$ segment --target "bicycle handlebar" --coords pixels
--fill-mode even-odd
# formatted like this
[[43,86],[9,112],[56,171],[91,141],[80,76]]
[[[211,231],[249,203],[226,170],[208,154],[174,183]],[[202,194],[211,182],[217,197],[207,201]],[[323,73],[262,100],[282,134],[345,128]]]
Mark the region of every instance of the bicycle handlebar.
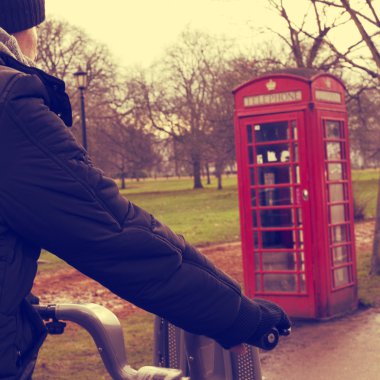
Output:
[[56,310],[56,306],[54,305],[48,305],[44,306],[38,305],[33,305],[34,309],[39,313],[40,317],[44,320],[54,319],[56,318],[55,314]]
[[[115,380],[153,380],[157,379],[174,380],[190,380],[186,377],[182,377],[182,370],[150,366],[145,366],[137,370],[133,369],[127,362],[127,357],[125,349],[123,332],[119,320],[111,311],[104,307],[93,303],[86,304],[63,304],[42,306],[38,305],[33,305],[35,309],[45,321],[54,320],[45,325],[51,325],[53,333],[57,334],[62,333],[65,325],[61,320],[74,322],[82,327],[89,332],[93,339],[104,364],[111,377]],[[271,350],[276,347],[279,341],[279,336],[289,335],[291,330],[278,330],[275,327],[258,341],[256,346],[267,350]],[[193,358],[198,354],[199,348],[197,345],[192,354]],[[188,349],[192,346],[187,342]]]
[[167,380],[185,380],[188,378],[183,377],[180,370],[146,366],[136,370],[127,364],[127,357],[125,349],[123,332],[119,320],[111,311],[100,305],[90,303],[88,304],[65,304],[42,306],[34,305],[35,309],[44,320],[61,320],[74,322],[87,330],[92,337],[97,347],[99,353],[108,372],[114,380],[151,380],[161,378]]

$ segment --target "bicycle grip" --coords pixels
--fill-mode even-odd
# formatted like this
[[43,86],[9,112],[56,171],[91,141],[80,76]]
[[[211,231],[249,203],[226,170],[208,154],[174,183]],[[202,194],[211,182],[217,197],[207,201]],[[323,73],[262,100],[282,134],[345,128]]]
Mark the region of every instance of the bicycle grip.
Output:
[[277,345],[279,341],[279,333],[277,329],[276,328],[272,328],[271,330],[261,337],[258,346],[263,349],[266,350],[270,350],[274,349]]

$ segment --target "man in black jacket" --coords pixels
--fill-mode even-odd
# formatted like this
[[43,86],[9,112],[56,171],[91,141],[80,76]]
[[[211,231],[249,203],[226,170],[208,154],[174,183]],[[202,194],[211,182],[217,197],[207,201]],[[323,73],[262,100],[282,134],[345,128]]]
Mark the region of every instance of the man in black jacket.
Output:
[[121,297],[144,309],[161,316],[190,332],[209,336],[226,348],[241,347],[242,343],[254,344],[259,338],[273,327],[288,328],[290,324],[286,315],[278,306],[261,300],[253,301],[242,295],[238,284],[217,268],[194,248],[151,215],[121,196],[115,183],[92,165],[87,153],[75,140],[68,127],[72,125],[71,110],[64,83],[33,66],[37,43],[36,26],[44,20],[44,0],[0,0],[0,379],[17,379],[35,356],[45,334],[42,325],[25,299],[31,290],[41,247],[49,250],[83,273],[96,280]]

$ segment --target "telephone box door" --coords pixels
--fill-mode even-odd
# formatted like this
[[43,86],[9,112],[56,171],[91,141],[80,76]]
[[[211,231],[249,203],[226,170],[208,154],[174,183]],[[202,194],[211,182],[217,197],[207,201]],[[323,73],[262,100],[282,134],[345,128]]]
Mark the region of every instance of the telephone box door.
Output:
[[352,308],[355,308],[357,297],[355,252],[353,207],[350,162],[348,142],[348,132],[346,116],[340,113],[331,111],[319,111],[319,118],[323,132],[324,170],[325,175],[324,182],[324,188],[326,201],[325,210],[327,217],[328,239],[328,249],[327,262],[323,265],[327,270],[326,276],[328,308],[330,314],[337,314],[349,309],[348,305],[352,304]]
[[239,181],[241,211],[243,218],[243,245],[244,264],[247,269],[245,277],[245,288],[249,296],[269,299],[282,305],[291,315],[303,310],[306,318],[314,315],[315,311],[311,249],[310,212],[308,181],[306,163],[306,146],[304,128],[304,112],[300,111],[284,114],[279,114],[241,118],[239,123],[241,143],[241,177]]

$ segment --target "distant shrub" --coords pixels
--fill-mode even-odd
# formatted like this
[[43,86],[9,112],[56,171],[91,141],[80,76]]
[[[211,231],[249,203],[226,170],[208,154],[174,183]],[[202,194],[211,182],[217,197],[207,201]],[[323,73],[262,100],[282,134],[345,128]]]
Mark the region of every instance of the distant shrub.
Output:
[[359,196],[354,196],[354,217],[355,221],[361,221],[365,219],[366,215],[366,211],[369,200],[368,198],[358,197]]

